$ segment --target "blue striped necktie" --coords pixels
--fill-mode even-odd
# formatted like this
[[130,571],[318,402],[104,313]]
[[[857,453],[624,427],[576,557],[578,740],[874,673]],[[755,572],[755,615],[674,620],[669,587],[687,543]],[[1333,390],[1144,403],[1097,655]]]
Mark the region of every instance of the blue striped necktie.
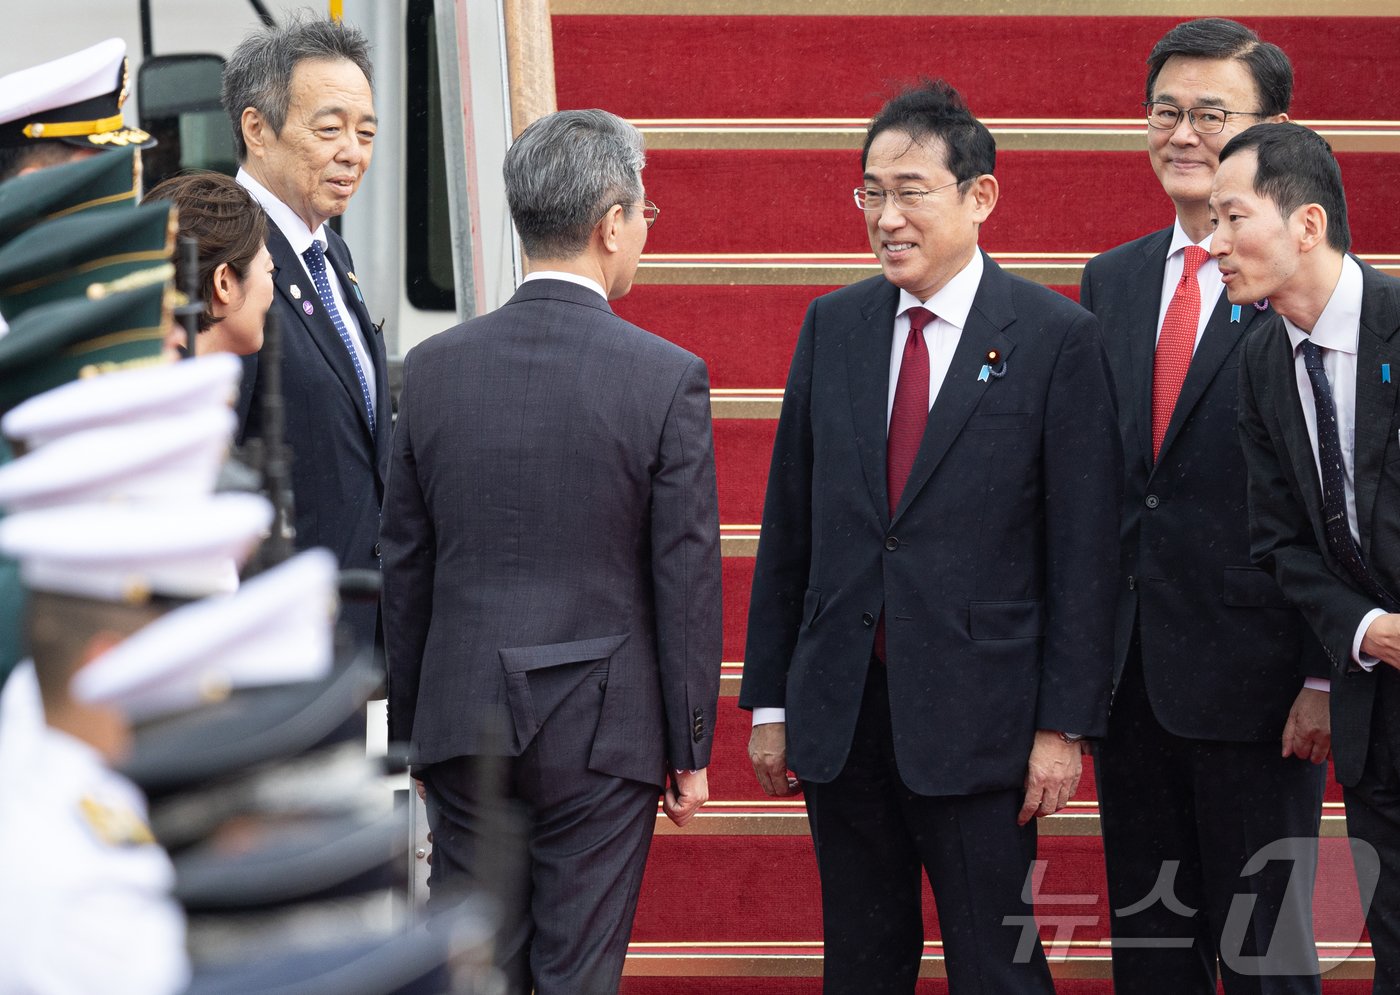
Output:
[[361,391],[372,434],[376,428],[375,414],[367,381],[348,328],[336,306],[329,282],[325,254],[319,240],[313,239],[310,246],[302,254],[322,303],[349,354]]

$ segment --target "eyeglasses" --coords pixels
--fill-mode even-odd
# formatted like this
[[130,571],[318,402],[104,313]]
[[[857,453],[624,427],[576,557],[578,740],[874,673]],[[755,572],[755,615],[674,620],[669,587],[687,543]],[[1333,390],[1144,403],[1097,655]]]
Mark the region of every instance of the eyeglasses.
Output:
[[652,227],[658,218],[660,211],[659,207],[649,200],[643,200],[642,214],[648,228]]
[[1149,101],[1142,103],[1147,111],[1147,122],[1150,127],[1158,130],[1171,131],[1178,128],[1183,112],[1187,117],[1192,129],[1199,134],[1218,134],[1224,130],[1228,117],[1233,115],[1265,117],[1263,113],[1234,111],[1216,107],[1196,107],[1185,109],[1166,101]]
[[854,199],[857,207],[863,211],[878,212],[884,209],[888,195],[892,196],[896,205],[902,210],[914,210],[920,207],[925,197],[952,186],[957,185],[963,181],[956,180],[929,190],[914,188],[902,188],[895,190],[863,186],[854,189]]

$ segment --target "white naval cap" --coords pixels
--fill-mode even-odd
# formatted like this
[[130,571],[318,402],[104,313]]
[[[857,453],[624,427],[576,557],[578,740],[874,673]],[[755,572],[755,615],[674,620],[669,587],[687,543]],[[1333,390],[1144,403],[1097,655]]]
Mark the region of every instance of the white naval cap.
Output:
[[88,664],[73,678],[72,691],[80,701],[117,706],[134,722],[144,722],[224,699],[233,689],[318,680],[329,674],[334,660],[333,640],[338,569],[334,555],[323,549],[309,550],[247,581],[234,595],[206,599],[170,612]]
[[97,147],[153,144],[149,135],[140,129],[124,127],[121,110],[130,90],[125,42],[119,38],[111,38],[74,53],[0,77],[0,145],[21,145],[36,141],[55,139]]
[[79,504],[118,501],[167,502],[212,494],[238,420],[230,409],[222,407],[173,418],[94,429],[63,437],[0,468],[0,509],[14,513]]
[[157,419],[177,419],[205,409],[230,409],[236,398],[243,367],[239,358],[222,352],[175,363],[120,371],[70,382],[28,399],[11,410],[0,420],[0,432],[28,450],[37,449],[65,436],[92,429]]
[[0,521],[0,553],[19,562],[21,582],[25,588],[112,602],[142,603],[154,596],[194,599],[237,589],[237,570],[257,546],[272,522],[273,508],[262,496],[230,493],[175,502],[78,505],[13,514]]

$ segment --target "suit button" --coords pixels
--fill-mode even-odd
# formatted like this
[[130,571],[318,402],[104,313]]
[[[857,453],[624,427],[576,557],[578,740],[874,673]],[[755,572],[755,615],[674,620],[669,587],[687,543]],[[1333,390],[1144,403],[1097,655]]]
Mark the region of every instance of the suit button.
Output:
[[372,552],[376,558],[381,558],[381,545],[379,542],[375,542]]
[[1156,509],[1160,503],[1160,499],[1154,494],[1150,494],[1146,496],[1145,501],[1146,507],[1150,509]]
[[885,542],[885,548],[889,551],[895,551],[899,545],[899,540],[893,536],[888,536]]
[[600,681],[598,685],[599,692],[605,692],[607,688],[607,679],[603,677]]
[[869,612],[862,613],[861,619],[864,626],[869,627],[875,625],[875,618],[873,614]]

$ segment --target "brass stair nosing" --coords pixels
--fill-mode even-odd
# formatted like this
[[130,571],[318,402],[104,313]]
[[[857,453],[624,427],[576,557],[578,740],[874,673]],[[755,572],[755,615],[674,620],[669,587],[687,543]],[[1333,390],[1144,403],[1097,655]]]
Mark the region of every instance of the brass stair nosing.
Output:
[[[648,151],[668,150],[707,151],[763,151],[767,150],[854,151],[862,147],[868,121],[857,119],[631,119],[643,134]],[[1146,123],[1138,119],[983,119],[1001,151],[1051,151],[1146,152]],[[1344,121],[1299,121],[1324,137],[1336,152],[1400,153],[1400,121]]]
[[[638,285],[715,286],[843,286],[879,274],[880,266],[872,256],[842,254],[656,254],[643,257],[635,281]],[[1096,253],[992,253],[992,258],[1007,271],[1046,286],[1078,286],[1085,263]],[[1361,254],[1361,258],[1382,272],[1400,278],[1400,254]]]

